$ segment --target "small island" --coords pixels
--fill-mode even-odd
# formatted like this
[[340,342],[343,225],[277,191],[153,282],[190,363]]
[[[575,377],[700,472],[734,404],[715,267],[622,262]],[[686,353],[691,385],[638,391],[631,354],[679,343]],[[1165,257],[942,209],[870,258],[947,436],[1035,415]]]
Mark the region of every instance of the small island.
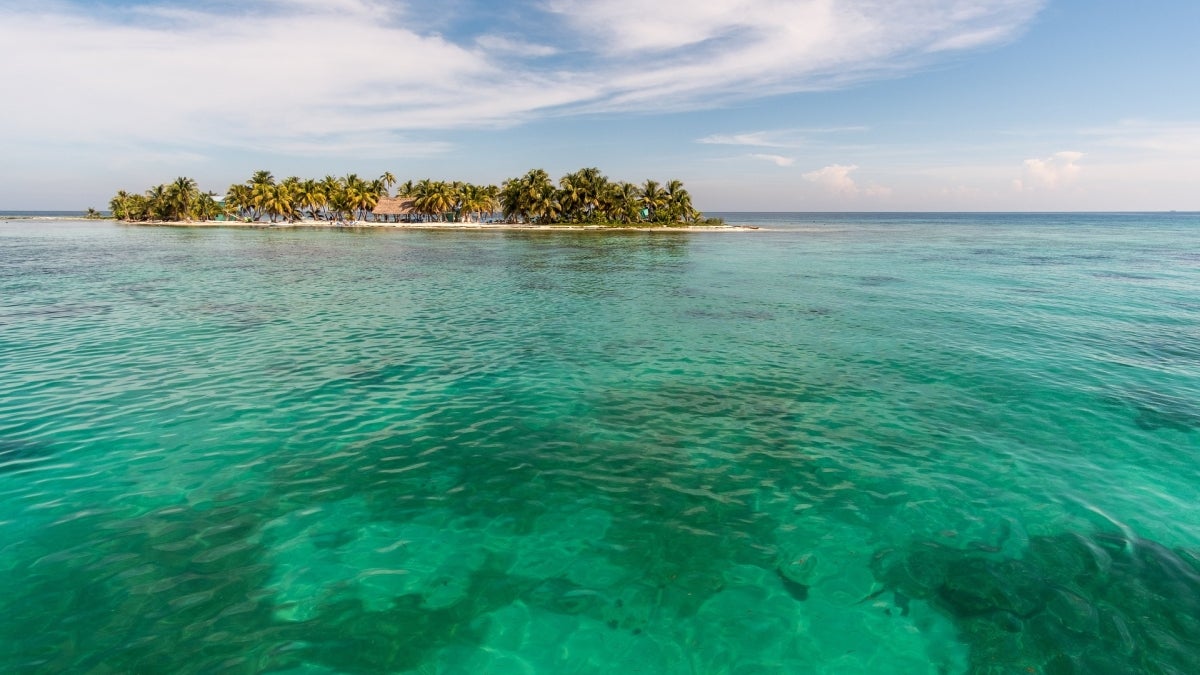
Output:
[[364,179],[355,174],[319,179],[286,178],[278,181],[269,170],[256,171],[246,182],[231,185],[223,197],[214,192],[200,192],[196,180],[183,176],[170,183],[157,185],[141,193],[118,192],[109,203],[112,217],[120,221],[141,224],[202,226],[215,225],[353,227],[451,227],[542,228],[731,229],[719,218],[706,218],[693,207],[691,197],[680,180],[646,180],[641,185],[608,179],[598,168],[585,168],[563,176],[555,183],[543,169],[534,169],[519,177],[506,180],[499,186],[426,179],[399,184],[390,171],[375,179]]

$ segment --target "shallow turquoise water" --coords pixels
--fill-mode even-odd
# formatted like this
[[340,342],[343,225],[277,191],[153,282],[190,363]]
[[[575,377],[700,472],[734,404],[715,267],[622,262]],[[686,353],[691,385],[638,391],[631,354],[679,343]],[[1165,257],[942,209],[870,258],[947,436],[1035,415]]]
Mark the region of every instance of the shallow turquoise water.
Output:
[[355,232],[133,228],[78,222],[0,222],[0,672],[569,673],[728,673],[1195,672],[1200,669],[1200,220],[1196,215],[740,215],[727,218],[772,229],[724,233]]

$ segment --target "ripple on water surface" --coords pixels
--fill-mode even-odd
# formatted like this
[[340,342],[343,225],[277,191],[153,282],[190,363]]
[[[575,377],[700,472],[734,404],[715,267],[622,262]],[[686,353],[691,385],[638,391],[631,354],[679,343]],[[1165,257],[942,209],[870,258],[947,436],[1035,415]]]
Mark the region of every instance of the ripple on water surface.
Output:
[[1200,668],[1200,517],[1196,516],[1200,383],[1198,273],[1178,248],[1198,225],[1185,217],[1009,216],[770,217],[798,232],[651,234],[249,231],[147,229],[63,223],[0,223],[0,598],[1,670],[21,672],[283,672],[310,673],[1193,672]]

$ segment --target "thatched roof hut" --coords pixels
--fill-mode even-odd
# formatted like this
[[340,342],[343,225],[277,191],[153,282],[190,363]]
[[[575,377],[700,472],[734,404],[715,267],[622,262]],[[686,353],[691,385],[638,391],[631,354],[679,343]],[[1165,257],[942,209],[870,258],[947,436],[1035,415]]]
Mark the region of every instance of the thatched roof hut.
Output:
[[415,200],[411,198],[380,197],[372,212],[376,216],[408,216],[416,213],[413,205]]

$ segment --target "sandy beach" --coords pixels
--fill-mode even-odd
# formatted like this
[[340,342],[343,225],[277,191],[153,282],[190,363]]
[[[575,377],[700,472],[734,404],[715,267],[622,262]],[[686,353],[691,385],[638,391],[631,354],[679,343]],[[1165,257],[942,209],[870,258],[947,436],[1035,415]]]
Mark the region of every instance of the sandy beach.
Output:
[[368,221],[353,221],[345,223],[331,223],[327,221],[301,220],[302,221],[273,223],[266,222],[218,221],[158,221],[140,222],[116,221],[120,224],[143,227],[173,227],[283,229],[313,229],[450,230],[544,231],[634,231],[657,232],[691,232],[702,231],[723,232],[759,230],[757,226],[722,225],[655,226],[651,227],[637,226],[578,225],[564,224],[547,225],[487,222],[482,223],[460,222],[403,222],[395,223]]

